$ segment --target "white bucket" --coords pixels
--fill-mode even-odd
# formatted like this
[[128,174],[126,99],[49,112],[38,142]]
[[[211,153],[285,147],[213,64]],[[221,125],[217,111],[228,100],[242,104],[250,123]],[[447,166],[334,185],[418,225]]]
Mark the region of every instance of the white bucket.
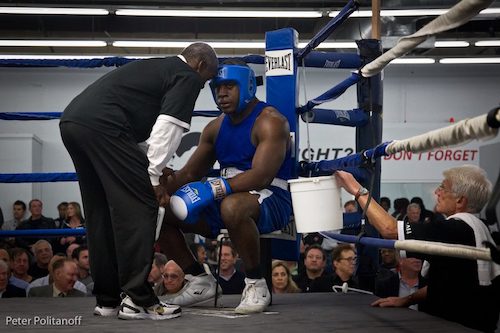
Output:
[[289,180],[293,207],[297,231],[301,233],[317,232],[343,229],[343,213],[340,191],[333,176],[322,176],[324,177],[302,178]]

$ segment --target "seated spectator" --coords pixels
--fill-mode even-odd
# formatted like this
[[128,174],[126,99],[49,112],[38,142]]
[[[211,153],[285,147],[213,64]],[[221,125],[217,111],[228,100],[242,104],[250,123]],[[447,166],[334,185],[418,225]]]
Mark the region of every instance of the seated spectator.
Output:
[[[357,279],[354,275],[355,270],[357,261],[356,253],[352,245],[348,244],[340,244],[333,250],[332,255],[334,271],[332,277],[330,286],[332,287],[336,285],[341,286],[345,283],[348,283],[348,286],[352,288],[358,288],[358,283]],[[329,291],[332,291],[331,287]]]
[[[6,262],[8,264],[10,264],[10,256],[7,250],[2,248],[0,248],[0,260],[2,260]],[[10,271],[10,266],[9,269]]]
[[[3,225],[1,226],[1,230],[15,230],[23,221],[25,217],[26,209],[26,204],[20,200],[16,200],[13,205],[13,219],[5,221]],[[0,238],[0,243],[3,243],[12,248],[15,244],[15,237],[9,238]]]
[[288,267],[284,262],[280,261],[274,261],[272,265],[272,293],[297,293],[301,292],[301,291],[293,280]]
[[190,245],[190,249],[194,256],[197,260],[203,267],[205,271],[207,274],[211,274],[211,270],[209,265],[207,263],[207,252],[205,247],[204,244],[198,243],[194,243]]
[[394,211],[391,216],[395,217],[395,219],[399,221],[400,220],[402,221],[406,215],[406,211],[407,207],[410,203],[408,199],[406,198],[398,198],[394,200]]
[[93,281],[92,277],[90,273],[89,256],[89,251],[87,245],[81,245],[74,250],[71,257],[77,265],[78,271],[78,281],[82,282],[87,288]]
[[[380,297],[388,297],[392,296],[401,297],[405,297],[412,294],[418,290],[418,289],[426,286],[426,280],[420,274],[422,267],[422,260],[415,258],[399,258],[398,262],[399,262],[396,272],[391,271],[386,269],[382,269],[378,272],[375,284],[375,289],[374,294]],[[418,311],[418,304],[415,304],[408,307]]]
[[9,268],[9,281],[8,283],[22,289],[26,291],[29,285],[29,283],[23,280],[16,278],[12,275],[12,271],[11,268],[12,264],[10,255],[8,251],[4,249],[0,249],[0,260],[6,262]]
[[157,284],[154,288],[155,294],[159,296],[170,295],[179,293],[183,288],[185,284],[185,275],[180,266],[172,260],[169,260],[165,265],[163,270],[162,279],[162,283]]
[[358,206],[355,200],[349,200],[344,203],[344,212],[347,213],[356,213],[358,210]]
[[[49,274],[43,277],[37,279],[31,282],[28,287],[26,293],[29,294],[29,290],[34,287],[47,286],[53,283],[53,266],[56,261],[63,259],[67,259],[67,257],[62,254],[55,254],[50,261],[48,266]],[[87,288],[81,281],[76,281],[74,288],[90,296],[89,292],[89,288]]]
[[304,264],[305,270],[297,275],[293,277],[293,279],[302,292],[327,292],[332,291],[328,284],[331,279],[331,274],[325,273],[326,259],[326,255],[321,246],[315,244],[307,247],[304,252]]
[[54,262],[52,266],[52,272],[53,282],[47,286],[34,287],[29,290],[28,297],[83,297],[87,294],[74,288],[75,284],[78,280],[78,271],[76,263],[70,259],[59,259]]
[[58,218],[54,219],[54,220],[56,227],[57,228],[61,228],[63,224],[66,219],[66,215],[68,204],[66,201],[62,201],[64,202],[59,203],[57,207],[58,213]]
[[421,209],[419,205],[415,203],[412,203],[407,206],[407,211],[404,220],[410,223],[423,223],[422,219],[421,218]]
[[13,277],[24,281],[29,284],[33,280],[32,276],[28,274],[29,266],[29,254],[27,250],[23,248],[13,248],[10,255],[11,257],[11,268]]
[[62,252],[65,253],[67,258],[72,258],[72,253],[73,255],[74,250],[80,246],[80,244],[75,243],[71,243],[66,249],[67,250]]
[[386,269],[391,270],[395,272],[398,264],[397,253],[396,249],[382,248],[378,251],[380,252],[380,257],[381,261],[380,266],[381,269]]
[[[30,211],[31,215],[28,219],[22,222],[15,230],[25,230],[48,229],[54,229],[55,227],[54,219],[46,217],[42,215],[43,205],[42,201],[38,199],[32,199],[29,203],[28,207]],[[16,240],[17,245],[20,247],[31,250],[31,246],[36,242],[41,239],[46,239],[43,237],[17,237]]]
[[[84,221],[81,210],[80,204],[76,202],[69,202],[66,213],[66,219],[61,226],[61,229],[79,229],[84,228]],[[71,244],[76,243],[81,245],[86,243],[86,236],[65,236],[60,238],[58,243],[60,252],[65,252],[66,248]]]
[[26,297],[26,291],[23,289],[15,286],[9,283],[10,269],[8,263],[3,260],[0,260],[0,298]]
[[166,265],[167,261],[167,257],[162,253],[156,252],[155,254],[154,252],[154,257],[152,267],[148,277],[148,282],[154,287],[157,285],[162,283],[163,281],[162,275],[164,270],[164,266]]
[[391,202],[389,198],[387,197],[381,197],[380,200],[380,204],[385,211],[388,212],[390,210],[391,206]]
[[241,294],[245,286],[245,274],[241,272],[236,269],[236,264],[238,257],[237,253],[231,242],[222,242],[220,249],[220,257],[221,255],[219,271],[218,282],[221,287],[224,294]]
[[419,205],[421,210],[421,216],[420,220],[424,222],[422,223],[427,223],[434,220],[435,217],[433,212],[427,209],[426,208],[424,204],[422,199],[419,197],[413,197],[410,201],[410,203],[415,203]]
[[53,255],[52,247],[50,243],[46,240],[42,239],[33,244],[32,250],[33,250],[35,258],[35,262],[31,264],[29,269],[28,274],[32,276],[33,279],[36,279],[45,276],[49,273],[48,270],[48,265]]

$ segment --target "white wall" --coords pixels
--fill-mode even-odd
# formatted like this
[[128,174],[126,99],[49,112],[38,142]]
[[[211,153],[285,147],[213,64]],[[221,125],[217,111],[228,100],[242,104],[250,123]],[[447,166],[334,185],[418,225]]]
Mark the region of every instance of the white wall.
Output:
[[[384,72],[384,121],[386,129],[384,137],[391,139],[401,139],[405,137],[391,137],[391,133],[400,133],[425,131],[447,125],[451,116],[458,120],[483,114],[499,103],[500,79],[500,65],[441,65],[436,64],[419,66],[399,65],[391,65]],[[110,69],[106,68],[92,69],[54,68],[22,68],[0,67],[0,112],[61,112],[70,100],[88,85]],[[48,121],[0,121],[0,134],[11,133],[34,134],[42,141],[42,172],[74,172],[71,161],[61,142],[57,119]],[[322,125],[310,125],[311,147],[339,148],[344,149],[354,146],[354,129]],[[61,201],[80,201],[77,183],[46,183],[41,186],[40,198],[44,203],[44,211],[46,216],[57,216],[56,206]],[[314,98],[350,75],[348,70],[308,69],[306,89],[308,99]],[[28,202],[31,197],[18,197],[18,193],[11,190],[12,185],[0,184],[0,204],[7,219],[11,218],[10,209],[12,203],[18,198]],[[354,86],[336,101],[323,105],[324,108],[349,109],[356,107],[356,92]],[[202,110],[215,109],[211,95],[206,87],[202,92],[196,104],[196,109]],[[26,168],[25,162],[8,163],[1,159],[0,173],[20,172]],[[393,198],[401,196],[399,185],[395,187],[390,185],[382,187],[382,194]],[[193,123],[193,131],[200,131],[206,122],[206,118],[197,118]],[[305,126],[301,124],[301,148],[305,148],[307,144]],[[258,74],[263,75],[263,66],[254,66]],[[420,181],[434,184],[434,179],[428,179],[423,176]],[[176,159],[176,165],[183,162],[188,154]],[[264,99],[264,88],[259,88],[258,97]],[[426,197],[426,205],[431,206],[432,197]],[[300,102],[304,101],[303,88],[301,84]],[[383,168],[391,168],[390,164],[384,162]],[[409,175],[415,170],[407,170]],[[8,154],[2,150],[0,155]],[[422,194],[416,193],[410,196]]]

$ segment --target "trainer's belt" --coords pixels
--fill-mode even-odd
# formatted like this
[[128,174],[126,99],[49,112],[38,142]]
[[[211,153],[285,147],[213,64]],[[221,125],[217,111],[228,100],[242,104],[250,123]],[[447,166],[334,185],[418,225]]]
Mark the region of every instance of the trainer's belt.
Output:
[[[238,169],[234,167],[230,167],[222,169],[221,168],[220,174],[221,172],[221,176],[229,179],[232,178],[237,175],[244,172],[243,170]],[[274,178],[270,185],[278,187],[284,190],[288,191],[288,183],[286,180],[278,178]]]

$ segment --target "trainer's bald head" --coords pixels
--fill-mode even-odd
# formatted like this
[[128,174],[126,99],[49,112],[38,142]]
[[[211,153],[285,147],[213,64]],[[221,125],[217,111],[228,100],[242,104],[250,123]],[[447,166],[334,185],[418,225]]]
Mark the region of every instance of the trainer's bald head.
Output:
[[218,66],[218,60],[217,55],[214,50],[211,46],[205,43],[201,42],[198,42],[191,44],[182,51],[181,54],[186,60],[189,65],[200,74],[205,81],[206,81],[212,78],[216,75]]

